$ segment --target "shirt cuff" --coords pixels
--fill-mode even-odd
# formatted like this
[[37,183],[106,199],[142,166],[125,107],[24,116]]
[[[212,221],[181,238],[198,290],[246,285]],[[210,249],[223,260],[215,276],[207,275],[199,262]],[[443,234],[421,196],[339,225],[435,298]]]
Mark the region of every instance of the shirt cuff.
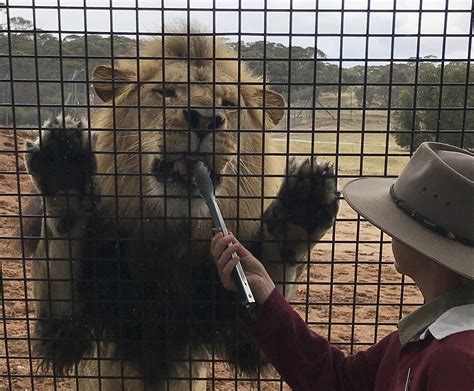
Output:
[[291,313],[293,310],[277,288],[275,288],[265,302],[257,308],[256,317],[255,321],[250,326],[251,333],[259,340],[264,340],[268,338],[278,330],[283,327],[283,324],[291,318]]

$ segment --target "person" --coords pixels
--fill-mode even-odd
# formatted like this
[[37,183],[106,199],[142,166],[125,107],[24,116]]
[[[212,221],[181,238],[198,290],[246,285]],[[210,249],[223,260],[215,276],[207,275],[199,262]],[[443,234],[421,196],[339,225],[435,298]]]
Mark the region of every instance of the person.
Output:
[[[420,146],[397,179],[383,178],[361,178],[348,183],[343,190],[344,198],[353,209],[392,238],[392,247],[397,271],[412,278],[424,296],[425,304],[399,322],[397,331],[393,332],[366,350],[347,356],[321,336],[311,331],[302,319],[285,300],[260,262],[232,235],[224,236],[220,232],[212,238],[211,249],[223,287],[236,290],[230,272],[240,260],[258,304],[256,319],[247,325],[266,356],[293,390],[378,390],[383,391],[406,390],[474,391],[474,385],[474,191],[474,155],[468,151],[445,144],[430,142]],[[238,258],[231,259],[232,252],[237,252]]]

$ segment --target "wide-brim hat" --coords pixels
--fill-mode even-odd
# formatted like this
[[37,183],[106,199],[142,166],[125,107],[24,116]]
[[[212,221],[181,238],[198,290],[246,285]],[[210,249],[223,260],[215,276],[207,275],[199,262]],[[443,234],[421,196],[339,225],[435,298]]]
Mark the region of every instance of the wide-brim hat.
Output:
[[344,197],[350,206],[365,218],[384,232],[420,253],[463,276],[474,280],[474,156],[471,152],[452,146],[440,143],[428,142],[420,145],[398,178],[361,178],[348,183],[343,190]]

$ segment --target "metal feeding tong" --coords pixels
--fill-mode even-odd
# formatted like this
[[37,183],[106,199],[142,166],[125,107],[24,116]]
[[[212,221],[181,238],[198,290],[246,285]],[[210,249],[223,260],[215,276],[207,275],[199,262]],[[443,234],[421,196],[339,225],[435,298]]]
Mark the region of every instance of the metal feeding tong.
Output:
[[[228,231],[215,197],[214,192],[214,187],[208,169],[202,161],[198,161],[194,164],[193,171],[193,178],[199,190],[209,209],[214,226],[222,231],[223,235],[228,235]],[[254,311],[256,304],[255,299],[249,285],[241,264],[239,261],[232,272],[233,280],[237,286],[241,297],[241,303],[249,312],[251,316],[254,316]],[[233,253],[232,258],[238,257],[236,253]]]

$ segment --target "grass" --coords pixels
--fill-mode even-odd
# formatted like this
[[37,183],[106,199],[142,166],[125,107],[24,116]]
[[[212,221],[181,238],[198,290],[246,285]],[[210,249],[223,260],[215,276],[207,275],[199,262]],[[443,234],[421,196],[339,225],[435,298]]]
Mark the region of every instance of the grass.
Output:
[[[291,118],[289,130],[273,135],[281,152],[287,152],[287,137],[290,137],[289,152],[295,154],[305,154],[309,155],[313,152],[323,160],[333,161],[336,165],[339,175],[399,175],[409,158],[407,151],[398,146],[389,131],[391,126],[387,126],[388,116],[388,111],[374,110],[364,110],[354,109],[352,113],[348,110],[329,110],[330,114],[322,109],[315,112],[315,130],[313,134],[312,118]],[[334,95],[323,95],[320,100],[324,106],[334,106]],[[348,107],[349,96],[344,94],[341,98],[341,107]],[[283,126],[287,128],[287,120]]]

